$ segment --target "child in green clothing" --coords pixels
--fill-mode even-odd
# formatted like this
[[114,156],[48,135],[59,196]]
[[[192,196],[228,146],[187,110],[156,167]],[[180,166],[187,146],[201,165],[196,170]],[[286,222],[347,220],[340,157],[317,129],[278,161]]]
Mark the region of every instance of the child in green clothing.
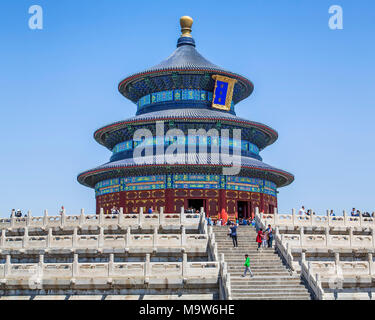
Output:
[[251,277],[253,277],[254,276],[250,268],[250,259],[246,253],[245,257],[246,261],[245,259],[245,265],[244,263],[245,268],[244,275],[243,273],[242,277],[245,277],[248,270],[249,272]]

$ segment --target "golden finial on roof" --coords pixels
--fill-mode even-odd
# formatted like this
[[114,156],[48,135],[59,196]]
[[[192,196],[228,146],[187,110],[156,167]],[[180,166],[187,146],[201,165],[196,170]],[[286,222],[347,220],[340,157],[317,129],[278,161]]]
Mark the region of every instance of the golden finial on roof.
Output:
[[189,16],[182,16],[180,19],[181,30],[182,34],[181,37],[192,37],[191,34],[192,30],[191,28],[193,23],[193,19]]

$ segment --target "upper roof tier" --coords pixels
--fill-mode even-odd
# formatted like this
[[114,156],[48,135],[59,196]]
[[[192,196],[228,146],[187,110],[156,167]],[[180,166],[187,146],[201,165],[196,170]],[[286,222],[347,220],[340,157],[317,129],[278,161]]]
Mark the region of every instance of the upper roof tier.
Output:
[[[189,107],[210,109],[212,102],[212,95],[215,85],[215,80],[211,77],[214,75],[220,75],[237,80],[234,86],[232,100],[232,106],[230,110],[222,112],[235,114],[234,109],[234,105],[240,101],[248,97],[252,92],[254,87],[251,81],[240,75],[226,70],[212,63],[203,57],[195,48],[195,42],[190,33],[193,20],[189,17],[184,16],[180,19],[182,34],[177,43],[177,49],[167,59],[156,65],[144,71],[132,75],[121,81],[118,87],[121,94],[138,105],[137,115],[150,112],[173,108],[186,107],[186,102],[189,102]],[[186,99],[182,99],[185,93]]]

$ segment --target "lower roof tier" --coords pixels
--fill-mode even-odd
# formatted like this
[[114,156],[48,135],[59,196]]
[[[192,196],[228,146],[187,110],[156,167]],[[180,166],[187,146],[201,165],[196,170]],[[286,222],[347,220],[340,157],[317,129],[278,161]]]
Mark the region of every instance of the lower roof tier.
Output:
[[242,139],[247,140],[257,145],[261,150],[275,142],[278,137],[278,133],[273,129],[261,123],[250,121],[231,114],[209,109],[187,108],[177,109],[158,111],[140,115],[105,126],[95,131],[94,136],[96,141],[111,150],[119,143],[132,139],[135,130],[139,128],[145,128],[154,131],[156,121],[164,121],[165,132],[171,128],[177,129],[181,129],[185,132],[188,128],[195,129],[203,129],[208,130],[212,128],[220,129],[229,128],[233,129],[237,128],[242,130]]
[[264,179],[275,183],[277,187],[282,187],[290,184],[294,179],[293,175],[285,171],[273,167],[261,161],[248,157],[234,157],[231,159],[218,154],[211,154],[186,154],[173,161],[172,158],[163,158],[159,156],[153,156],[138,158],[130,158],[107,163],[90,170],[80,173],[77,178],[78,182],[93,189],[98,182],[109,179],[133,176],[179,173],[183,174],[188,173],[207,174],[234,175]]

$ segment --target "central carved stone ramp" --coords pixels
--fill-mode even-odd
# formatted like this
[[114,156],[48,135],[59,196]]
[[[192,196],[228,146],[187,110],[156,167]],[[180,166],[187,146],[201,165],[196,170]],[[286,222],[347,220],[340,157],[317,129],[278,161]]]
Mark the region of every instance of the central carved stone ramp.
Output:
[[[301,280],[300,275],[292,275],[284,264],[275,250],[268,248],[257,251],[256,234],[255,228],[251,226],[239,226],[237,230],[238,247],[234,249],[232,239],[227,235],[229,226],[213,226],[219,255],[223,252],[225,261],[228,266],[228,271],[230,274],[232,299],[239,300],[310,300],[311,296],[308,290]],[[245,278],[241,277],[244,271],[245,254],[248,254],[250,258],[250,266],[254,276],[252,279],[248,273]]]

